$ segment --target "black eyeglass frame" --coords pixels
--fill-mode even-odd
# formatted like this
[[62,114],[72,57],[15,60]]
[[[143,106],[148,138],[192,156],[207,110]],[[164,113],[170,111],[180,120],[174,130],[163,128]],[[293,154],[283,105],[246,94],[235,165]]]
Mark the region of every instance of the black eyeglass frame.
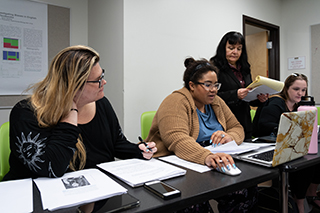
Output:
[[99,79],[100,80],[92,81],[85,81],[88,83],[99,83],[99,89],[101,87],[101,83],[104,77],[105,70],[103,69],[102,68],[102,73]]
[[218,90],[221,88],[221,83],[215,83],[201,82],[194,82],[197,84],[203,85],[205,89],[209,91],[213,89],[214,88]]

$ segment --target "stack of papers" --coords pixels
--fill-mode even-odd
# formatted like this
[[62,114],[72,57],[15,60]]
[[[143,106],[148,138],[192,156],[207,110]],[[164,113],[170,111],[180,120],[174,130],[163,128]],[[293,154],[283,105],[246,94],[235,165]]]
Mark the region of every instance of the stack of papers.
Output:
[[0,182],[0,190],[1,212],[33,212],[33,200],[32,179],[30,178],[31,179],[26,179]]
[[186,174],[186,170],[180,168],[156,159],[147,160],[137,159],[130,159],[126,160],[122,160],[110,162],[99,164],[97,166],[106,171],[112,174],[129,185],[135,187],[143,185],[144,183],[156,180],[163,180],[168,179],[174,177],[181,176]]
[[199,164],[197,163],[191,162],[180,158],[175,155],[168,155],[170,156],[160,157],[159,159],[167,162],[172,163],[197,172],[202,173],[212,170],[214,168],[209,168],[208,166]]
[[249,85],[248,84],[247,88],[251,88],[253,90],[250,90],[248,94],[243,100],[248,102],[253,100],[257,99],[257,95],[262,94],[268,94],[270,95],[278,93],[281,91],[284,85],[284,83],[280,81],[261,76],[258,75],[254,81]]
[[[261,147],[273,145],[275,144],[259,143],[250,143],[244,142],[240,145],[237,145],[235,141],[232,141],[217,147],[209,146],[205,147],[213,153],[218,153],[218,152],[222,153],[233,154],[238,154],[246,152],[253,150],[258,149]],[[200,173],[206,172],[211,170],[214,168],[209,168],[208,166],[199,164],[184,160],[180,158],[175,155],[168,155],[170,156],[161,157],[158,159],[168,162],[193,170]]]
[[41,196],[43,208],[51,211],[63,208],[66,208],[82,204],[89,203],[99,200],[105,199],[110,197],[123,194],[127,192],[125,188],[97,169],[87,169],[74,172],[67,173],[63,176],[59,178],[38,178],[34,180],[39,189]]
[[235,154],[239,154],[250,151],[258,149],[261,147],[269,146],[275,144],[265,143],[253,143],[243,142],[242,144],[238,145],[237,144],[235,141],[232,141],[225,144],[218,146],[214,147],[210,145],[211,146],[204,147],[209,150],[213,153],[225,153],[231,155]]

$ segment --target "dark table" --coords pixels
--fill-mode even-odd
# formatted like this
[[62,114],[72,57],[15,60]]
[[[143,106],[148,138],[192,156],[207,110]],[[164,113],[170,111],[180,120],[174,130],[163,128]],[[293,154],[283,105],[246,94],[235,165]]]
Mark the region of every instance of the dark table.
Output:
[[[280,185],[281,189],[280,190],[281,194],[280,195],[282,199],[280,199],[280,204],[282,207],[282,212],[288,212],[288,189],[289,185],[288,182],[288,177],[290,174],[290,172],[297,171],[304,169],[308,167],[313,166],[320,163],[320,155],[318,150],[318,154],[309,154],[303,157],[282,165],[278,165],[279,171],[279,177]],[[319,151],[320,149],[320,144],[318,144],[318,149]]]
[[166,201],[163,200],[148,192],[142,187],[134,189],[135,188],[128,187],[128,193],[139,199],[141,203],[139,207],[125,211],[126,212],[168,212],[181,209],[201,202],[219,197],[231,192],[252,186],[254,186],[262,182],[273,179],[278,177],[279,173],[278,169],[274,168],[267,168],[239,161],[236,161],[236,166],[243,172],[238,176],[229,176],[215,171],[211,171],[203,173],[198,173],[191,170],[187,170],[187,174],[183,177],[179,177],[164,181],[165,182],[173,186],[181,191],[181,197]]
[[[128,189],[128,193],[140,200],[140,205],[122,212],[170,212],[184,208],[201,202],[219,197],[231,192],[252,186],[254,186],[262,182],[276,178],[279,176],[279,170],[276,168],[268,168],[240,161],[236,161],[236,166],[243,172],[237,176],[231,176],[220,173],[216,171],[211,171],[203,173],[199,173],[188,169],[186,175],[166,180],[164,182],[168,183],[181,191],[181,197],[176,198],[169,200],[163,200],[142,187],[133,188],[112,176],[110,177],[123,186]],[[34,184],[34,212],[43,212],[39,192]],[[63,209],[56,211],[61,213],[68,212],[77,212],[75,207],[73,208]]]

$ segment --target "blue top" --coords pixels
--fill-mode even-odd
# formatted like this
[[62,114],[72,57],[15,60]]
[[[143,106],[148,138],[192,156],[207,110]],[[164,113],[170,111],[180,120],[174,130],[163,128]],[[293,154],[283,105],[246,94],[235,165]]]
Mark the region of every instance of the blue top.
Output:
[[211,105],[205,105],[206,113],[202,113],[198,108],[197,111],[199,122],[199,136],[198,134],[197,142],[200,142],[210,140],[211,135],[215,132],[219,130],[223,131],[223,127],[222,126],[218,121],[212,108]]

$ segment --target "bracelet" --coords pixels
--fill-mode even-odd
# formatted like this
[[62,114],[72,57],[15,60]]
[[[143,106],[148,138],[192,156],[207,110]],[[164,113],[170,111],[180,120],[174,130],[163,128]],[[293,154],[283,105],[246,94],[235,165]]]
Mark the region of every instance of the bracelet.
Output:
[[73,110],[77,112],[78,112],[78,109],[72,108],[71,109],[72,112]]

